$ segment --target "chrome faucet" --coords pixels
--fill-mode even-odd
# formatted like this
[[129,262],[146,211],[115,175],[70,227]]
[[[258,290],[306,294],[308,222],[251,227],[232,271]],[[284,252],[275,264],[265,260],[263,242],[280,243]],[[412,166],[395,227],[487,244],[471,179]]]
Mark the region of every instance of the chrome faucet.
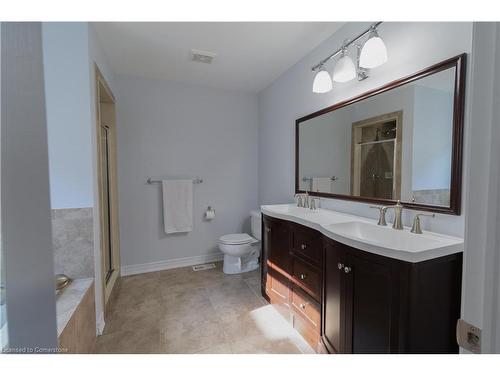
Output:
[[309,203],[309,195],[306,189],[305,193],[301,193],[301,194],[298,193],[293,197],[297,198],[297,207],[308,208],[309,208],[310,204]]
[[293,197],[297,199],[297,207],[308,208],[312,210],[316,210],[316,208],[319,207],[319,202],[317,207],[316,203],[316,198],[320,203],[319,199],[321,199],[318,197],[310,196],[307,190],[306,189],[305,193],[298,193]]
[[[320,198],[318,197],[311,196],[309,206],[310,210],[316,210],[316,208],[319,208],[320,204]],[[318,200],[318,206],[316,206],[316,200]]]
[[303,194],[295,194],[294,198],[297,198],[297,207],[303,207]]
[[417,234],[421,234],[423,233],[421,228],[420,221],[420,216],[435,217],[435,214],[427,214],[419,213],[421,214],[416,214],[414,218],[413,223],[411,230],[411,232]]
[[403,204],[402,206],[400,200],[397,200],[397,201],[396,205],[391,206],[387,206],[387,209],[392,208],[393,208],[395,212],[395,216],[392,228],[397,230],[401,230],[403,229],[402,220],[402,216]]
[[377,224],[381,226],[385,226],[387,225],[386,218],[386,213],[388,209],[393,208],[395,211],[395,217],[393,225],[393,229],[401,230],[403,229],[402,220],[402,211],[403,207],[400,202],[400,200],[398,200],[396,204],[397,205],[389,206],[370,206],[370,208],[375,208],[379,210],[379,219]]
[[386,206],[370,206],[370,208],[378,209],[379,211],[379,219],[377,225],[382,226],[386,226],[387,224],[385,215],[388,207]]

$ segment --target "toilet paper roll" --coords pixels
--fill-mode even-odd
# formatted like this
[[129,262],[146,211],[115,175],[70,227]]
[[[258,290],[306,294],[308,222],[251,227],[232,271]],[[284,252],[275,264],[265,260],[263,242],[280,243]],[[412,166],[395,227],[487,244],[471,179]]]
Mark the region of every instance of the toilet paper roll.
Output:
[[209,207],[208,208],[205,214],[205,218],[208,220],[211,220],[215,218],[215,210],[213,208]]

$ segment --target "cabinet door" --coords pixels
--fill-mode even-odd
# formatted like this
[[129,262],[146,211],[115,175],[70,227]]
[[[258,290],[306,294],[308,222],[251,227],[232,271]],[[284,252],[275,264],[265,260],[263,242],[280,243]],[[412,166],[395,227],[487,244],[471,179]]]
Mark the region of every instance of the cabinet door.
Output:
[[366,259],[352,255],[350,251],[346,255],[344,272],[345,286],[345,349],[347,353],[388,353],[392,352],[391,348],[395,346],[397,328],[395,323],[397,319],[397,302],[394,297],[398,293],[393,293],[398,287],[393,277],[390,265],[375,259]]
[[273,268],[269,268],[267,273],[266,292],[269,297],[269,301],[276,309],[280,314],[284,316],[286,320],[290,320],[290,301],[291,287],[289,279],[281,274]]
[[272,267],[278,268],[286,273],[290,274],[290,232],[288,224],[286,222],[279,220],[278,221],[270,220],[266,222],[265,229],[267,236],[265,237],[269,240],[266,246],[268,261]]
[[343,258],[344,254],[342,245],[328,241],[324,241],[324,274],[323,297],[323,321],[322,334],[324,343],[330,353],[344,353],[344,334],[343,330],[345,326],[343,323],[344,315],[342,310],[344,305],[343,301],[344,275],[343,266],[344,262]]

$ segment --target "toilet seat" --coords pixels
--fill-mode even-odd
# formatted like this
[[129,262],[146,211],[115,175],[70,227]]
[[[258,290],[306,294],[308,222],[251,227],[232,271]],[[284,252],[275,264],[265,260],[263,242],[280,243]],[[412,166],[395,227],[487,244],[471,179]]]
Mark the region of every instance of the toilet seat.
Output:
[[219,238],[219,243],[230,245],[243,245],[251,243],[255,241],[255,239],[247,234],[245,233],[240,233],[236,234],[231,234],[225,235]]

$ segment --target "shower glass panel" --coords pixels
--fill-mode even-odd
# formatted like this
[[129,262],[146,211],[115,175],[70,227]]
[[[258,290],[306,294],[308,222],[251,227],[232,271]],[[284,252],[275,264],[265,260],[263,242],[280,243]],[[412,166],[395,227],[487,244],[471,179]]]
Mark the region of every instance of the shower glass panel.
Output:
[[102,205],[103,203],[103,228],[102,235],[105,237],[103,242],[105,247],[103,250],[104,256],[104,265],[106,273],[106,282],[108,282],[114,270],[113,268],[112,247],[112,237],[111,230],[112,226],[111,219],[110,196],[109,187],[110,175],[109,177],[110,169],[109,161],[110,163],[110,129],[106,126],[101,126],[101,145],[103,152],[102,165],[101,167],[104,191]]
[[367,197],[389,199],[394,199],[394,174],[395,144],[394,140],[380,141],[377,143],[360,144],[361,150],[360,192],[361,196]]

